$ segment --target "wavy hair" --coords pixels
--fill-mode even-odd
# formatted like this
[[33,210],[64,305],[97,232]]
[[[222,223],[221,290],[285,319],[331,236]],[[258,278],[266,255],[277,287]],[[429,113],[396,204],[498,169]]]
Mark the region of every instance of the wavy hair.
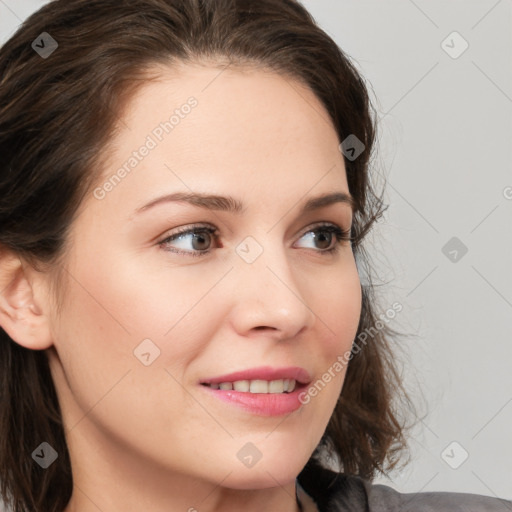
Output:
[[[392,470],[408,447],[404,433],[407,427],[400,416],[401,406],[413,406],[404,388],[392,348],[400,334],[378,319],[376,291],[371,279],[373,266],[361,242],[388,206],[376,192],[370,174],[377,123],[366,84],[353,63],[297,0],[52,0],[26,19],[0,50],[0,248],[12,251],[39,272],[48,272],[57,304],[61,306],[65,285],[63,266],[70,230],[82,201],[97,183],[122,111],[139,87],[151,79],[153,65],[207,61],[219,66],[250,66],[271,70],[308,86],[325,106],[341,143],[350,135],[355,135],[366,147],[356,159],[344,157],[349,190],[356,202],[351,243],[358,268],[367,272],[367,283],[362,283],[362,310],[356,338],[365,343],[354,343],[341,394],[322,439],[312,456],[319,457],[322,448],[337,458],[341,471],[367,478]],[[73,480],[61,413],[45,351],[24,349],[0,329],[0,489],[3,501],[15,512],[62,512],[71,497]],[[30,454],[45,439],[60,455],[46,471],[34,463]],[[50,55],[36,51],[49,42],[47,32],[59,45]]]

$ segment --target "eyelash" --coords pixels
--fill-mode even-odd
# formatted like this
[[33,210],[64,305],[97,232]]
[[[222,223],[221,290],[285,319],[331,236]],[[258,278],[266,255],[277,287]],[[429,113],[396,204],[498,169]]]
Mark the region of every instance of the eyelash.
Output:
[[[159,246],[170,252],[195,257],[200,257],[208,254],[213,250],[211,249],[200,251],[185,251],[174,249],[167,249],[163,248],[170,242],[173,241],[180,236],[187,234],[194,234],[206,232],[210,234],[215,234],[218,229],[208,226],[196,225],[192,227],[187,227],[182,230],[175,233],[158,243]],[[327,256],[332,256],[338,253],[342,242],[352,240],[351,234],[351,230],[344,230],[335,224],[325,223],[303,233],[302,237],[311,232],[326,232],[333,233],[336,238],[336,242],[334,246],[329,249],[319,250],[315,251]]]

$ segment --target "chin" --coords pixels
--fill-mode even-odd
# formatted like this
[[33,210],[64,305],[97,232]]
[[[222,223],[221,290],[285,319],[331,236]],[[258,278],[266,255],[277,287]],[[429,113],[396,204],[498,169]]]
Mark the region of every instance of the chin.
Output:
[[[226,473],[232,471],[228,478],[223,482],[223,486],[242,490],[271,488],[279,486],[284,486],[288,484],[293,483],[307,461],[298,461],[291,457],[286,457],[281,451],[264,460],[264,456],[251,467],[247,467],[242,463],[236,464],[231,469],[227,469]],[[218,478],[218,469],[217,467],[215,477]]]
[[284,475],[280,473],[269,471],[268,474],[265,470],[262,472],[242,475],[233,473],[224,481],[222,485],[231,489],[244,490],[248,490],[273,488],[287,485],[294,482],[299,472],[297,474],[288,472]]

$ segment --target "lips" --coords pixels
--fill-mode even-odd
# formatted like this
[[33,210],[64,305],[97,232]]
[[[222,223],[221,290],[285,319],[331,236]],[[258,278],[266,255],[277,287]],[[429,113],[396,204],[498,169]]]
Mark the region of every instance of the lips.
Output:
[[[306,371],[298,367],[275,369],[268,367],[263,367],[224,375],[205,380],[200,387],[208,400],[212,400],[214,404],[221,403],[227,404],[228,409],[220,409],[221,412],[231,414],[231,407],[241,409],[250,414],[265,417],[272,417],[288,415],[302,408],[304,404],[300,398],[311,380]],[[284,375],[290,375],[294,376],[306,382],[302,385],[298,379],[295,388],[289,392],[262,392],[246,390],[220,389],[218,382],[234,382],[238,380],[256,382],[260,380],[282,380],[274,378]],[[246,378],[255,375],[260,378]],[[285,382],[289,379],[283,379]],[[236,379],[231,381],[228,379]]]
[[200,384],[218,384],[226,382],[232,382],[244,380],[263,380],[270,381],[284,379],[294,379],[301,384],[309,384],[311,380],[310,374],[304,368],[295,366],[291,367],[281,367],[279,368],[267,366],[260,367],[254,368],[200,380]]

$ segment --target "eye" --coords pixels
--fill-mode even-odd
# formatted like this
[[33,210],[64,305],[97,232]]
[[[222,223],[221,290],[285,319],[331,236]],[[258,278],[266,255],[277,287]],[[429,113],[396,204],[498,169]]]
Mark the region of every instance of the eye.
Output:
[[[207,246],[210,238],[217,232],[216,228],[205,226],[196,225],[191,228],[185,228],[175,233],[158,243],[158,245],[171,252],[193,256],[201,256],[211,252]],[[192,240],[192,248],[184,250],[178,249],[178,250],[169,248],[171,242],[176,240],[184,246]]]
[[[216,228],[210,226],[197,225],[190,227],[186,227],[174,233],[157,244],[167,251],[194,257],[204,256],[212,252],[210,249],[212,234],[217,241],[219,234]],[[328,223],[324,223],[316,227],[305,232],[301,237],[301,239],[308,235],[310,241],[324,246],[315,252],[327,255],[332,255],[337,253],[343,241],[351,241],[351,229],[344,230],[335,224]],[[176,249],[176,243],[171,246],[171,242],[177,242],[182,245]]]
[[[313,241],[313,243],[318,243],[325,245],[322,251],[317,251],[326,254],[334,254],[338,252],[343,241],[351,241],[351,229],[344,230],[335,224],[324,223],[315,228],[309,230],[303,234],[302,238],[306,237],[306,235],[309,235],[309,240]],[[328,236],[325,236],[326,232]],[[334,245],[332,244],[334,239]]]

